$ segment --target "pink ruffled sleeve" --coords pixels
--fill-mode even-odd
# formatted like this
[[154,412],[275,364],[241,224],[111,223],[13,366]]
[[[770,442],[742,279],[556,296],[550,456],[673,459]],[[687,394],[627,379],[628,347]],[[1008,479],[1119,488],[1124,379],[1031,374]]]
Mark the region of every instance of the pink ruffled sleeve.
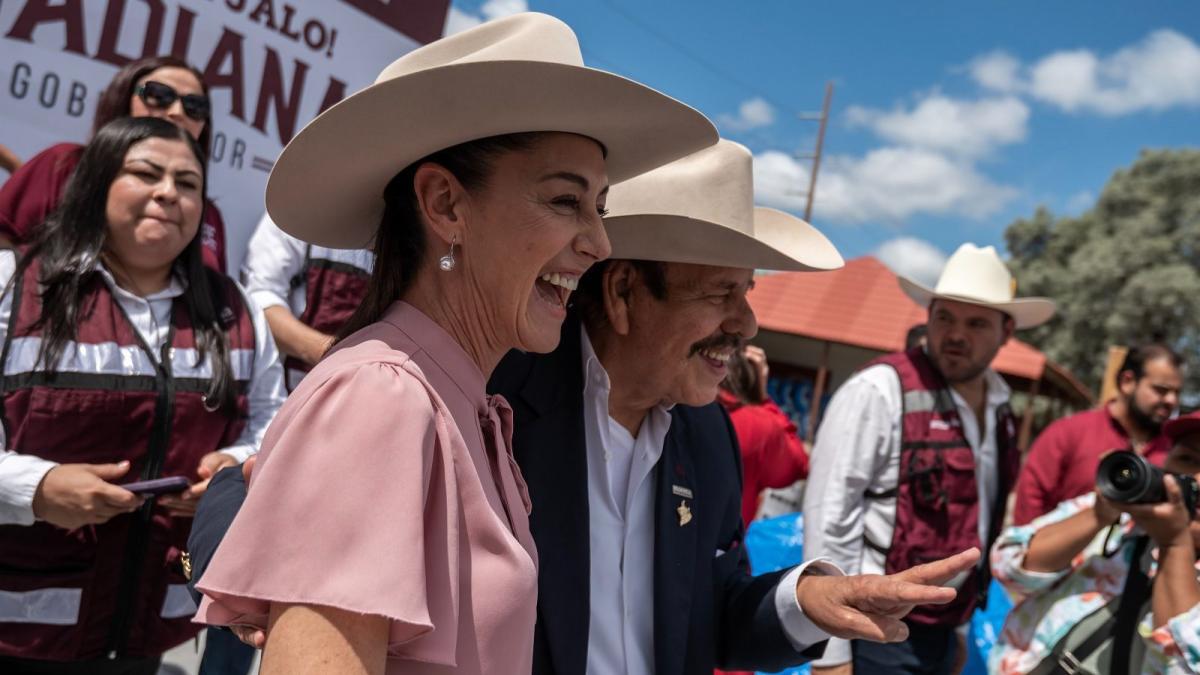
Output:
[[196,619],[206,624],[266,626],[271,602],[319,605],[391,619],[389,653],[448,665],[454,662],[457,623],[458,512],[455,508],[453,466],[442,446],[447,417],[433,405],[427,383],[411,363],[359,363],[336,368],[313,387],[302,386],[285,405],[269,431],[243,506],[198,586],[206,595]]

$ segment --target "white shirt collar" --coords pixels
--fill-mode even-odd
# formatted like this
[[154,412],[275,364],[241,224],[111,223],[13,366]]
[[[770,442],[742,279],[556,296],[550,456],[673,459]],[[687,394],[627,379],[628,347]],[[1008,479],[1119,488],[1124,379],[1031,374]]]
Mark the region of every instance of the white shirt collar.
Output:
[[177,298],[183,294],[187,287],[186,281],[177,269],[173,270],[168,284],[165,288],[143,297],[135,294],[117,284],[114,276],[108,268],[102,264],[97,264],[97,270],[113,293],[146,301],[165,300]]

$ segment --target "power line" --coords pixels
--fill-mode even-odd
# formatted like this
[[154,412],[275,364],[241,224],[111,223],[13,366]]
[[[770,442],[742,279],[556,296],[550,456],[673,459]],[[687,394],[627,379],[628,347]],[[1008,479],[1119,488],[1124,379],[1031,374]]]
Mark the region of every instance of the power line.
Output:
[[603,4],[615,13],[644,31],[654,36],[662,42],[712,73],[741,88],[760,97],[779,109],[801,117],[808,113],[802,113],[764,93],[760,88],[742,79],[707,60],[668,34],[660,30],[652,24],[643,20],[610,0],[603,0]]

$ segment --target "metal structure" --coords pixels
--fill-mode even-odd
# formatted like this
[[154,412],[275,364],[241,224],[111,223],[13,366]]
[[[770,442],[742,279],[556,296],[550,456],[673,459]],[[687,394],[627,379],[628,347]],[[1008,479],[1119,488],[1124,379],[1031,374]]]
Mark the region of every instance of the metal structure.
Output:
[[810,154],[797,154],[796,159],[810,159],[812,163],[807,191],[803,193],[806,197],[806,205],[804,213],[804,220],[810,223],[815,195],[818,174],[823,151],[823,145],[834,87],[832,82],[827,82],[822,109],[820,113],[810,113],[798,115],[799,119],[803,121],[819,121],[819,129],[814,152]]

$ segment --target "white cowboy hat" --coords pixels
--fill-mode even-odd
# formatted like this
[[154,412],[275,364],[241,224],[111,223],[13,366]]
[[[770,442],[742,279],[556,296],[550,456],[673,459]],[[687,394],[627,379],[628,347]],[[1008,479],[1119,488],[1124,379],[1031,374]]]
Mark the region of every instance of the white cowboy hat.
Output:
[[1017,328],[1031,328],[1046,322],[1054,315],[1056,306],[1052,300],[1039,297],[1015,298],[1016,282],[992,245],[981,248],[966,242],[948,259],[934,289],[930,289],[916,282],[901,276],[898,281],[905,293],[923,307],[928,307],[932,300],[942,298],[996,309],[1013,317]]
[[607,72],[585,67],[575,33],[560,20],[539,13],[524,13],[489,22],[423,46],[398,59],[382,71],[374,83],[328,109],[300,131],[282,151],[266,187],[266,208],[280,228],[302,240],[332,248],[363,248],[369,246],[384,210],[383,193],[388,182],[403,168],[435,152],[468,141],[510,133],[548,131],[576,133],[596,140],[605,147],[609,181],[623,180],[715,143],[718,135],[712,123],[698,111],[647,86]]
[[844,261],[831,242],[812,225],[787,213],[753,205],[752,155],[743,145],[723,139],[715,145],[612,187],[607,202],[606,228],[613,248],[612,258],[688,263],[738,268],[801,271],[838,269]]

